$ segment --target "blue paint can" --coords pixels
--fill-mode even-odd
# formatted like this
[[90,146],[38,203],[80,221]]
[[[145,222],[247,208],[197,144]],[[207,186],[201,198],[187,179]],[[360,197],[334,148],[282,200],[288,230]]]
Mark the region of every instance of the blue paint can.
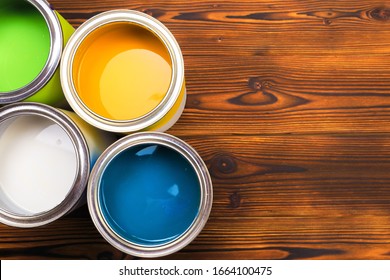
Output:
[[168,134],[153,132],[145,132],[131,135],[120,139],[106,150],[98,159],[91,173],[88,189],[88,204],[92,219],[102,236],[115,247],[128,254],[141,257],[160,257],[178,251],[190,243],[202,230],[208,218],[212,205],[212,183],[206,166],[195,150],[182,140]]

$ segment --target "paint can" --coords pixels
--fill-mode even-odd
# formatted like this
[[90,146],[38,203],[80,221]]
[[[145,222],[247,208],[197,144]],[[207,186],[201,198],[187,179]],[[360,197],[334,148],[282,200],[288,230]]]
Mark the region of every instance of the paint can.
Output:
[[140,132],[123,137],[109,147],[99,158],[92,170],[87,189],[87,199],[89,210],[95,225],[103,237],[112,245],[123,252],[131,255],[146,258],[159,257],[173,253],[188,245],[200,233],[207,221],[211,210],[213,195],[211,179],[207,167],[196,151],[189,145],[183,141],[168,134],[157,132]]
[[56,109],[48,105],[38,103],[22,102],[4,106],[0,111],[0,222],[14,227],[34,227],[47,224],[61,217],[86,201],[86,187],[91,169],[100,154],[118,138],[109,133],[101,131],[86,123],[73,112]]
[[74,29],[60,14],[52,9],[48,2],[44,0],[4,0],[0,4],[0,105],[22,101],[39,102],[59,107],[65,108],[69,106],[63,94],[60,81],[59,64],[63,49]]
[[61,63],[61,81],[65,96],[73,110],[87,122],[103,130],[119,133],[130,133],[140,131],[166,131],[178,120],[184,109],[186,98],[186,93],[184,75],[184,61],[179,45],[171,32],[161,22],[146,14],[131,10],[115,10],[102,13],[88,20],[77,29],[70,39],[65,49]]

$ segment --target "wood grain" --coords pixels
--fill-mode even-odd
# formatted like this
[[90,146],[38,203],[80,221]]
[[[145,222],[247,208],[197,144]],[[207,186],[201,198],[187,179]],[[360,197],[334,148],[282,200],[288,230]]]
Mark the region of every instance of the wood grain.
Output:
[[[165,259],[390,259],[390,5],[383,1],[296,1],[292,0],[282,1],[190,1],[124,1],[114,0],[67,1],[51,0],[52,5],[76,27],[92,16],[107,10],[122,8],[139,10],[156,17],[172,31],[180,45],[184,56],[188,97],[185,110],[181,118],[168,132],[185,140],[197,150],[208,166],[214,185],[214,202],[210,218],[204,230],[189,246]],[[87,208],[83,207],[46,227],[31,229],[15,229],[0,224],[0,259],[133,259],[112,247],[100,236],[90,219]]]

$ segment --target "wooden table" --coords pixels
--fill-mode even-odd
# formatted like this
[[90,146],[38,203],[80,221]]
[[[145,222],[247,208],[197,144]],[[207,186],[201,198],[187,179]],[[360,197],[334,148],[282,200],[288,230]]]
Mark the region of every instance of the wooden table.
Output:
[[[384,1],[304,1],[284,0],[262,1],[189,1],[51,0],[52,5],[76,27],[92,16],[110,9],[126,8],[145,12],[162,21],[173,33],[181,46],[185,61],[188,98],[182,118],[168,132],[183,139],[196,148],[209,167],[214,186],[214,203],[209,222],[196,240],[179,252],[166,257],[172,259],[390,259],[390,6],[383,6]],[[86,205],[71,214],[45,227],[32,229],[17,229],[0,225],[0,259],[129,259],[133,258],[116,250],[101,237],[92,223]]]

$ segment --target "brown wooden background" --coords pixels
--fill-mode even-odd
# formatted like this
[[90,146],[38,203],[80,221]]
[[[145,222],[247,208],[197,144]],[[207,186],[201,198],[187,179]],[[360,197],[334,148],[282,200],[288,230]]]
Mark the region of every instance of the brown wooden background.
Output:
[[[166,258],[175,259],[390,259],[390,1],[312,1],[284,0],[260,1],[187,1],[51,0],[52,5],[76,27],[95,14],[112,9],[125,8],[143,11],[162,21],[173,33],[181,46],[185,61],[188,98],[185,111],[176,125],[168,132],[185,140],[195,147],[208,165],[214,185],[214,204],[209,222],[198,238],[183,250]],[[133,258],[113,249],[98,233],[91,221],[86,206],[46,227],[32,229],[17,229],[0,225],[0,259],[105,259]]]

